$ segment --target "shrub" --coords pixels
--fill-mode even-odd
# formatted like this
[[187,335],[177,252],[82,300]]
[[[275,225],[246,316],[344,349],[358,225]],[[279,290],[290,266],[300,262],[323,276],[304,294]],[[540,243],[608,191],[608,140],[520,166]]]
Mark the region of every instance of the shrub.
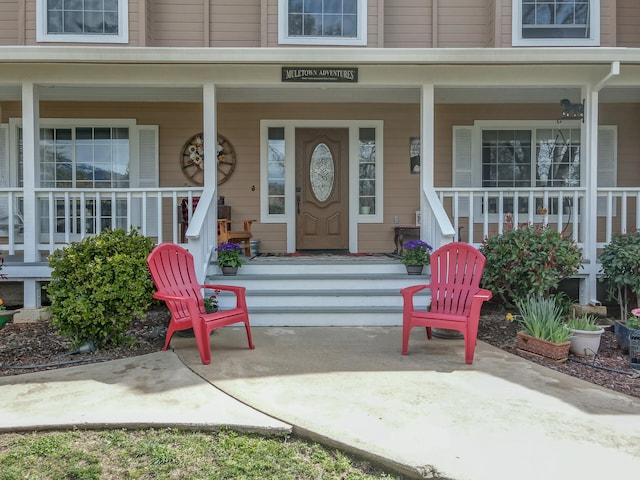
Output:
[[510,230],[503,234],[486,238],[480,248],[487,260],[482,279],[482,286],[500,296],[507,305],[512,306],[516,300],[523,300],[530,296],[539,297],[548,297],[558,286],[561,280],[568,278],[578,272],[581,262],[581,251],[574,242],[548,226],[539,226],[529,225],[516,229]]
[[610,243],[605,246],[600,257],[603,274],[600,280],[607,286],[609,297],[618,301],[620,308],[620,320],[626,319],[630,308],[637,304],[640,296],[640,231],[635,231],[631,233],[614,235]]
[[109,344],[120,345],[126,340],[125,333],[130,326],[134,315],[141,316],[151,304],[154,286],[145,260],[153,248],[152,241],[133,230],[128,234],[123,230],[106,230],[97,236],[85,238],[53,253],[49,258],[49,265],[52,269],[52,280],[47,287],[53,318],[52,324],[58,328],[59,333],[77,345],[91,340],[99,347]]

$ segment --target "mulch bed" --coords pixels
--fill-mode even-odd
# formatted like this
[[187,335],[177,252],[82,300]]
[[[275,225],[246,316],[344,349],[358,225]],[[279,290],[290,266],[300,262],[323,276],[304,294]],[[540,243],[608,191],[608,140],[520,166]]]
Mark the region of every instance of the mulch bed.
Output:
[[[7,376],[136,356],[159,351],[164,344],[169,315],[164,306],[155,306],[142,318],[135,318],[127,334],[136,340],[129,346],[101,348],[94,353],[72,354],[73,346],[66,340],[56,334],[55,330],[48,321],[29,324],[7,324],[0,332],[0,376]],[[607,328],[602,338],[599,353],[594,359],[584,359],[572,356],[565,363],[557,363],[518,350],[516,340],[517,325],[507,321],[499,309],[491,305],[483,308],[478,338],[496,347],[544,366],[630,396],[640,397],[640,372],[630,368],[629,357],[618,347],[612,327]]]

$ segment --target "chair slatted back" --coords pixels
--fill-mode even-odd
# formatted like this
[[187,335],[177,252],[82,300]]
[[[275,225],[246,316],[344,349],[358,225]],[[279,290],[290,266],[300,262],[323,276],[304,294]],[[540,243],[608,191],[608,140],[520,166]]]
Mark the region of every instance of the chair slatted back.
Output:
[[468,315],[473,297],[478,291],[486,259],[479,251],[469,244],[459,242],[455,242],[443,246],[431,254],[431,282],[432,290],[431,311],[437,313],[447,313],[459,315]]
[[[205,314],[204,300],[195,272],[193,255],[179,245],[165,243],[158,246],[152,251],[147,260],[150,271],[158,292],[169,295],[184,296],[196,299],[200,313]],[[168,308],[176,319],[190,317],[185,302],[168,301]]]

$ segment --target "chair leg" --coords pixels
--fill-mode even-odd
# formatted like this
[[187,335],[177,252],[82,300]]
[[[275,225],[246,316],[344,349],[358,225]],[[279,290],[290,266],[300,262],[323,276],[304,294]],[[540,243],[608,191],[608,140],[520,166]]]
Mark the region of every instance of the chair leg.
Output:
[[409,326],[404,326],[403,324],[402,341],[402,355],[407,355],[408,353],[408,345],[411,331],[411,327]]
[[204,322],[200,322],[200,324],[196,326],[194,324],[194,332],[202,364],[207,365],[211,363],[210,344],[209,333],[208,333],[206,325]]
[[245,322],[244,320],[246,332],[248,341],[248,345],[250,349],[255,349],[255,345],[253,344],[252,339],[249,321],[247,319]]

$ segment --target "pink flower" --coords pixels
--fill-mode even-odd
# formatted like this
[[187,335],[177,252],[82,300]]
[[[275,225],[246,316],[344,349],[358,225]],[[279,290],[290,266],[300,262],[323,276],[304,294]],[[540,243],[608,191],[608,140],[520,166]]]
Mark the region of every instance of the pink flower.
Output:
[[631,312],[634,316],[639,317],[640,317],[640,308],[636,308],[632,310],[631,311]]

